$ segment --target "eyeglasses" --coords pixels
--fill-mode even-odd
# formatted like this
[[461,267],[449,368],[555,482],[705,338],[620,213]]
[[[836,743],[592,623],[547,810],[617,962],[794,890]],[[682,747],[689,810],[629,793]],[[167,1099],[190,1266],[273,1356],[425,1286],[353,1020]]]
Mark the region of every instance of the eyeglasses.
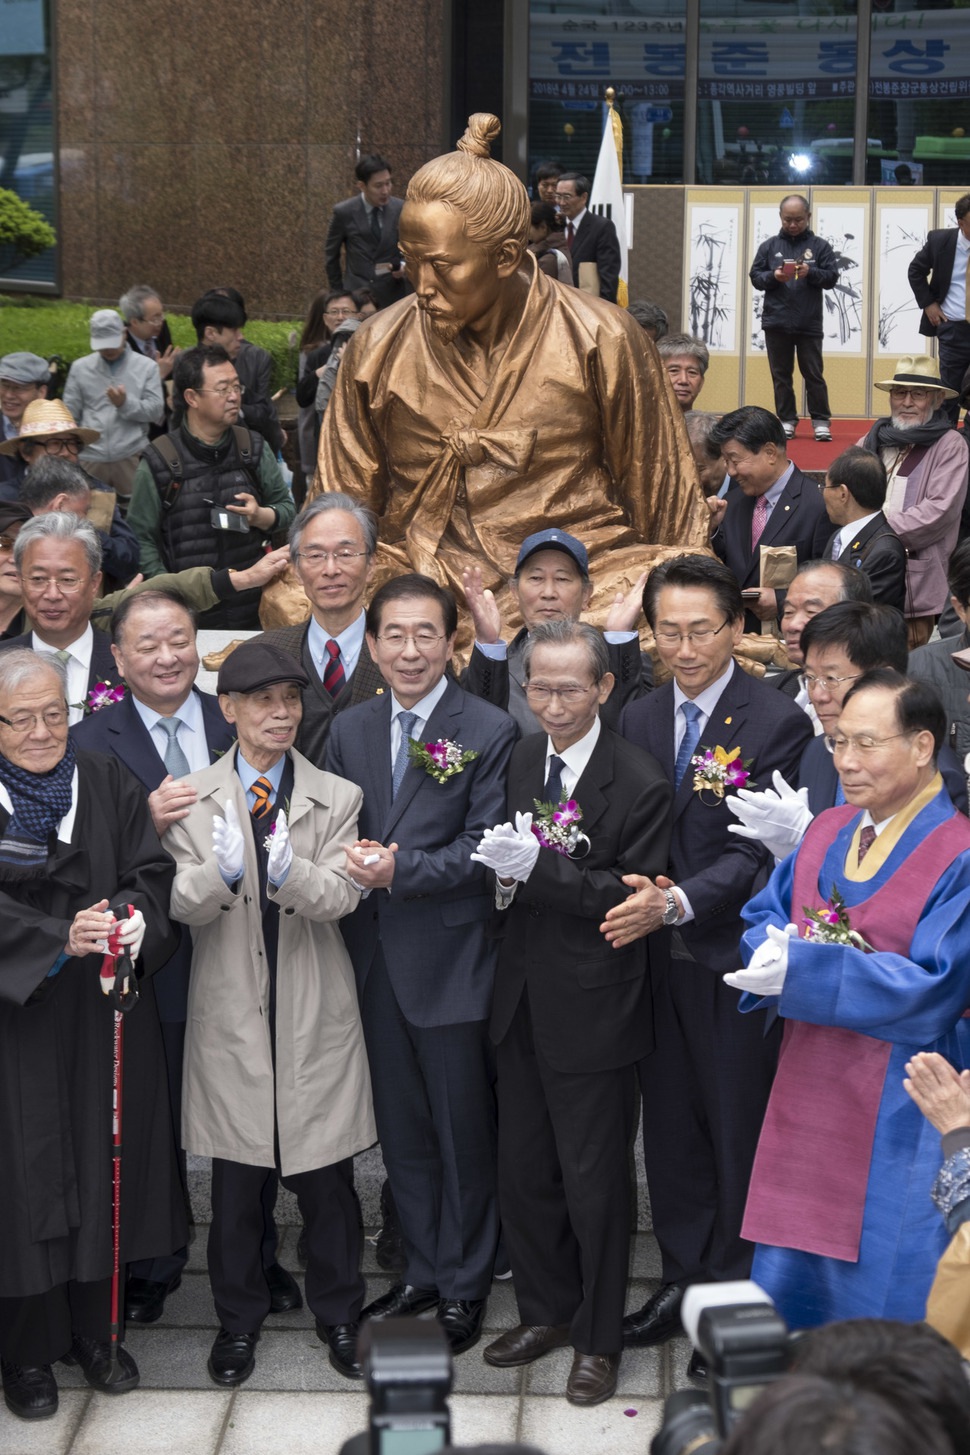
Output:
[[875,738],[868,734],[827,736],[826,741],[833,754],[840,754],[845,752],[849,747],[853,747],[864,756],[884,747],[889,742],[899,738],[912,736],[913,732],[902,732],[882,738]]
[[32,713],[21,713],[12,718],[0,715],[0,723],[19,735],[23,735],[33,730],[40,721],[49,729],[54,730],[64,727],[68,720],[69,713],[66,706],[57,708],[51,707],[40,714]]
[[577,705],[593,690],[600,684],[594,683],[586,687],[570,686],[558,689],[539,684],[528,683],[525,687],[526,694],[530,701],[538,705],[548,704],[554,697],[559,699],[564,706]]
[[839,677],[830,675],[824,676],[817,676],[805,672],[804,677],[805,685],[810,693],[815,687],[821,687],[830,692],[834,692],[843,682],[858,680],[862,673]]
[[429,630],[420,630],[414,633],[406,633],[393,628],[377,636],[377,640],[386,648],[392,651],[403,649],[408,642],[412,642],[418,650],[430,650],[445,637],[444,633],[435,633]]
[[77,436],[65,435],[58,435],[42,441],[32,441],[28,438],[23,441],[24,446],[31,449],[42,449],[49,455],[57,455],[64,452],[76,455],[80,452],[82,442]]
[[915,403],[925,403],[940,391],[921,387],[913,388],[898,386],[892,386],[889,391],[891,397],[900,400],[908,397]]
[[344,319],[357,317],[360,311],[356,309],[346,309],[328,308],[324,313],[324,317]]
[[226,384],[210,387],[200,388],[195,391],[197,393],[211,393],[223,399],[225,399],[232,395],[238,394],[241,398],[245,393],[245,386],[239,382],[232,384]]
[[70,595],[78,592],[84,585],[88,584],[85,579],[75,576],[52,577],[36,574],[31,574],[23,578],[23,584],[32,591],[38,593],[46,592],[51,585],[55,586],[59,592]]
[[662,645],[672,647],[676,646],[684,640],[698,646],[703,646],[712,642],[714,638],[731,623],[730,617],[717,629],[700,628],[686,633],[659,630],[655,631],[655,640]]
[[369,556],[369,551],[357,551],[347,548],[342,548],[335,551],[326,551],[314,549],[303,552],[292,553],[292,561],[302,561],[307,568],[315,569],[331,561],[338,565],[345,566],[359,558]]
[[4,392],[13,393],[19,396],[25,396],[33,394],[45,381],[38,381],[35,383],[26,383],[5,379],[0,379],[0,387]]
[[578,194],[572,193],[566,193],[556,192],[554,195],[554,199],[557,203],[568,202],[578,200]]

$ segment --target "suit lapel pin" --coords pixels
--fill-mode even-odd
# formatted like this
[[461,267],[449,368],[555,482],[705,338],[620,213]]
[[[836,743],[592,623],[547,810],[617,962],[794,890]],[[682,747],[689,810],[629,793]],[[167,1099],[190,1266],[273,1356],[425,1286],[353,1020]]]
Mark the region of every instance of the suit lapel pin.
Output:
[[730,725],[733,720],[733,716],[727,716],[724,721],[726,725]]
[[383,687],[378,687],[375,692],[375,695],[383,695],[384,690]]
[[790,505],[785,504],[787,505],[784,508],[787,513],[790,509]]

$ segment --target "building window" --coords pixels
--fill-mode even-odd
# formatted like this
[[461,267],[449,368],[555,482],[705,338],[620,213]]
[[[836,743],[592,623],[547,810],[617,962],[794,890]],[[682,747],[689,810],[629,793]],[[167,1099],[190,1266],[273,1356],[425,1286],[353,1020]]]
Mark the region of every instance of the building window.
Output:
[[970,10],[938,4],[919,4],[906,0],[875,0],[871,22],[870,76],[867,133],[869,139],[866,182],[901,185],[966,186],[970,151]]
[[[46,0],[3,0],[0,33],[0,186],[18,194],[56,228],[56,207],[54,153],[54,116],[51,77],[50,17]],[[35,289],[55,286],[57,275],[56,249],[49,249],[32,260],[17,262],[10,248],[0,247],[0,283],[6,286],[21,284]]]

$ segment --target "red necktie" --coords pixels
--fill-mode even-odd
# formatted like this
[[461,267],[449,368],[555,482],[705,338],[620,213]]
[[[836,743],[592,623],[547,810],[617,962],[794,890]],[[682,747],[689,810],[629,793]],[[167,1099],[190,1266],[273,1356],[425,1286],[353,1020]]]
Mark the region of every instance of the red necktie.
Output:
[[768,504],[766,496],[762,495],[758,499],[755,506],[752,519],[751,540],[752,553],[756,550],[761,536],[765,528],[768,515]]
[[336,640],[328,639],[325,648],[329,658],[324,670],[323,684],[325,688],[332,697],[336,697],[343,687],[345,682],[345,674],[340,658],[340,647]]
[[269,814],[271,805],[270,801],[273,791],[272,783],[266,778],[260,775],[250,787],[255,800],[251,810],[251,815],[259,820]]
[[575,229],[572,222],[568,220],[566,227],[566,245],[570,252],[573,242]]
[[857,864],[860,866],[864,858],[876,838],[876,829],[871,825],[867,825],[861,829],[859,843]]

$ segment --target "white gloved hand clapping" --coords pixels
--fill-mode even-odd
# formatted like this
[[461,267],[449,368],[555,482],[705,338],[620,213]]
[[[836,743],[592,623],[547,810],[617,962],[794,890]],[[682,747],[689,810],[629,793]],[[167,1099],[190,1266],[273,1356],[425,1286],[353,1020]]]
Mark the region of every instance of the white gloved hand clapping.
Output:
[[729,832],[765,845],[777,860],[785,858],[798,846],[814,817],[808,805],[808,788],[794,790],[776,769],[772,777],[774,788],[761,791],[742,789],[725,799],[726,806],[741,822],[729,825]]
[[540,849],[539,841],[531,831],[532,814],[516,813],[515,827],[508,823],[486,831],[471,858],[493,870],[500,879],[525,882],[531,873]]
[[774,925],[767,925],[767,939],[758,947],[747,967],[723,976],[726,983],[736,989],[761,996],[780,995],[787,976],[789,947],[791,938],[798,938],[798,928],[790,922],[783,931]]
[[284,882],[292,864],[293,854],[285,811],[281,809],[277,816],[273,833],[270,840],[270,846],[267,863],[267,876],[269,881],[278,886]]
[[228,883],[233,883],[242,875],[244,867],[244,841],[237,811],[234,802],[230,799],[225,804],[225,817],[218,815],[213,818],[212,833],[213,851],[220,871]]

